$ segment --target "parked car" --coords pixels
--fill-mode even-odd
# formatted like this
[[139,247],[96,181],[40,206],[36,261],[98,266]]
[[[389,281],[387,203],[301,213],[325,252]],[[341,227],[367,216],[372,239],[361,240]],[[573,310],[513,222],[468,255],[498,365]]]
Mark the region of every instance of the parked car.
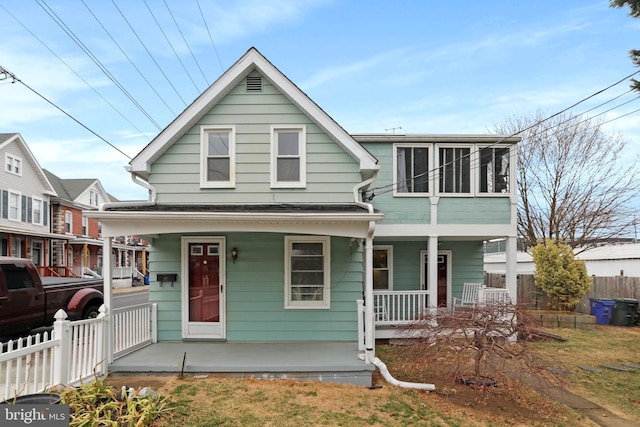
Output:
[[32,262],[27,259],[7,257],[0,257],[0,337],[12,337],[36,328],[51,325],[54,321],[54,315],[60,309],[65,310],[70,320],[96,317],[104,300],[102,279],[92,279],[57,277],[40,277],[36,268]]

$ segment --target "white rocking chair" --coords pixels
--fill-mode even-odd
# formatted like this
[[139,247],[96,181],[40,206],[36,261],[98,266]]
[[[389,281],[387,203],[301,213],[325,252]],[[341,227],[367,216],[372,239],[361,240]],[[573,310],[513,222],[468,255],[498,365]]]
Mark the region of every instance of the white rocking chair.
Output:
[[483,283],[471,282],[465,282],[463,286],[462,296],[461,298],[455,297],[453,299],[453,309],[455,312],[456,308],[467,307],[473,308],[477,304],[478,296],[478,291],[482,284]]

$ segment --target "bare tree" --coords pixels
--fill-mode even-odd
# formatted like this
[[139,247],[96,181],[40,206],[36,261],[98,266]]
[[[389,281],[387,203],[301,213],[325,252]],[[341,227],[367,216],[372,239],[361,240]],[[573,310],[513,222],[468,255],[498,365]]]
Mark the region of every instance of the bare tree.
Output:
[[540,111],[535,116],[512,116],[502,124],[496,125],[494,130],[503,134],[519,133],[523,140],[518,145],[517,186],[519,195],[518,208],[518,231],[529,248],[535,246],[539,240],[548,238],[558,242],[563,241],[573,248],[585,249],[605,239],[628,236],[634,223],[634,203],[639,195],[638,176],[640,165],[636,159],[630,159],[625,150],[626,140],[619,134],[606,134],[598,123],[580,116],[571,116],[565,113],[544,121]]

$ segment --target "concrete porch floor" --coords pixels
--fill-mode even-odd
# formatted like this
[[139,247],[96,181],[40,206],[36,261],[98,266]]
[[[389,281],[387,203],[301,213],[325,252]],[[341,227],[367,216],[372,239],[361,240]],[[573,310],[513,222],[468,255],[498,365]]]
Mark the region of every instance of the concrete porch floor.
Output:
[[[162,342],[147,346],[114,361],[109,367],[109,371],[114,374],[149,373],[204,373],[223,376],[252,377],[268,379],[285,379],[308,380],[353,384],[371,386],[373,365],[367,364],[358,357],[357,342],[267,342],[263,343],[209,342]],[[184,370],[181,369],[184,358]]]

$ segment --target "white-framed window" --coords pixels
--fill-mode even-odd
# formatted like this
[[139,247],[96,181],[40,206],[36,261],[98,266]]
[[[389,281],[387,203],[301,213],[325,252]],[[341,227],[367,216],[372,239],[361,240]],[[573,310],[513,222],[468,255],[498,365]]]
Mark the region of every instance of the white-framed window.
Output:
[[439,171],[438,175],[439,187],[438,189],[440,194],[471,194],[472,190],[471,158],[472,152],[471,146],[460,146],[438,146],[438,161]]
[[278,188],[302,188],[306,186],[306,126],[293,126],[272,126],[271,131],[271,187]]
[[42,225],[43,223],[43,201],[40,199],[34,197],[32,200],[32,223],[38,225]]
[[85,236],[89,234],[89,221],[88,217],[84,216],[82,216],[82,235],[86,235]]
[[22,175],[22,160],[18,157],[7,153],[5,156],[5,170],[10,173],[17,175]]
[[200,183],[201,187],[206,188],[233,188],[235,185],[235,126],[201,126],[201,160]]
[[411,196],[422,196],[429,195],[430,191],[430,178],[432,166],[431,153],[431,149],[430,145],[394,144],[393,158],[394,172],[394,195]]
[[71,211],[66,210],[65,213],[65,233],[72,233],[73,227],[72,228],[72,223],[73,215]]
[[330,309],[330,236],[285,236],[285,309]]
[[381,245],[375,245],[373,251],[373,290],[393,290],[393,246]]
[[90,190],[89,195],[89,204],[92,206],[98,206],[98,192],[94,190]]
[[500,145],[502,146],[482,147],[478,148],[479,158],[479,167],[478,192],[481,194],[509,194],[511,190],[510,173],[511,167],[511,153],[510,146]]
[[20,193],[14,192],[9,189],[8,196],[8,219],[14,221],[21,221],[21,209],[22,211],[21,200],[22,198]]

